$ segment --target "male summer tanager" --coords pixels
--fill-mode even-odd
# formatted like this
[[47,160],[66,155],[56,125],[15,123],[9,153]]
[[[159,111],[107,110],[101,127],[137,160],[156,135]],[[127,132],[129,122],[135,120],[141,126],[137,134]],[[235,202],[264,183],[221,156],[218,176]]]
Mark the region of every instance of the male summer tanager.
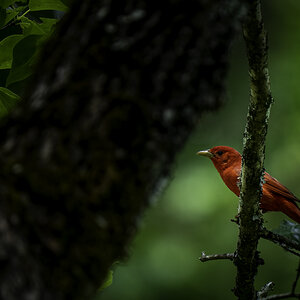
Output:
[[[280,211],[282,212],[298,223],[300,223],[300,210],[296,202],[300,201],[284,186],[281,183],[266,172],[264,174],[264,181],[262,189],[262,197],[260,202],[260,206],[263,212],[272,211]],[[241,163],[242,159],[240,153],[231,147],[223,146],[217,146],[207,150],[197,152],[198,155],[209,157],[220,175],[222,179],[229,189],[239,197],[240,192],[238,184],[241,170]]]

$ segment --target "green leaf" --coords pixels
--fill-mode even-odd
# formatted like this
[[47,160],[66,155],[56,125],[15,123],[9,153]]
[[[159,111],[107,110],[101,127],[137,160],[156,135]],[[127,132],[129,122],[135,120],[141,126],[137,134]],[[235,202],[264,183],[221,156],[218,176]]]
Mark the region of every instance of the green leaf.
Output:
[[300,225],[290,221],[284,220],[283,220],[277,229],[273,230],[273,232],[281,235],[287,238],[288,239],[293,241],[299,244],[300,246]]
[[112,284],[113,280],[113,272],[114,271],[110,270],[107,277],[105,281],[98,290],[98,291],[102,291],[103,290]]
[[14,48],[13,53],[13,58],[12,67],[8,76],[6,83],[7,88],[11,84],[18,81],[24,80],[32,74],[32,68],[36,61],[39,49],[41,44],[41,40],[43,40],[43,35],[29,35],[17,43]]
[[49,37],[53,30],[54,26],[57,22],[58,21],[57,19],[45,18],[41,18],[39,19],[43,22],[41,23],[35,23],[37,22],[31,20],[24,16],[20,18],[21,22],[20,25],[23,31],[24,36],[25,35],[43,35],[42,40],[46,40]]
[[0,7],[0,30],[5,24],[6,14],[6,10]]
[[0,56],[0,69],[10,69],[12,65],[13,55],[13,50],[15,46],[20,40],[24,38],[24,36],[22,35],[12,35],[7,37],[1,41],[0,42],[1,55]]
[[3,87],[0,87],[0,118],[1,118],[9,113],[14,106],[20,101],[20,97],[8,89]]
[[8,10],[2,9],[0,7],[0,28],[1,28],[7,24],[12,20],[18,15],[21,13],[26,11],[26,8],[22,6],[11,9],[6,9]]
[[16,0],[0,0],[0,7],[4,8],[4,9],[16,2]]
[[31,20],[24,16],[20,17],[21,21],[20,25],[23,31],[24,35],[43,35],[42,40],[46,40],[50,35],[54,29],[54,25],[56,24],[58,20],[57,19],[45,18],[41,18],[39,19],[43,22],[41,23],[35,23],[37,22]]
[[52,32],[54,27],[58,20],[57,19],[47,18],[41,18],[39,19],[43,22],[39,23],[38,23],[27,18],[27,17],[24,16],[20,18],[21,22],[20,25],[23,31],[24,35],[41,35],[45,36],[42,38],[46,39]]
[[52,32],[58,20],[58,19],[45,18],[41,18],[39,19],[43,22],[40,24],[39,25],[44,32],[48,35],[50,35]]
[[31,11],[51,10],[63,11],[67,11],[68,9],[68,8],[62,1],[58,0],[30,0],[29,3],[29,7]]
[[21,21],[20,25],[23,31],[23,34],[26,35],[43,35],[46,33],[40,25],[40,24],[37,23],[24,16],[23,15],[20,19]]
[[11,10],[7,10],[6,12],[6,16],[4,24],[5,25],[11,21],[13,19],[20,13],[25,10],[24,9],[23,7],[18,7],[16,8]]

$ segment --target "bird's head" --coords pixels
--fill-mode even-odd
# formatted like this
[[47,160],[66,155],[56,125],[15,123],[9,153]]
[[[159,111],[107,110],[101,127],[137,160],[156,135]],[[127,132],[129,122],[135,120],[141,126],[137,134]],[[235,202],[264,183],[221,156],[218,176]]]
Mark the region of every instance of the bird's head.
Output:
[[241,157],[240,153],[233,148],[226,146],[217,146],[210,149],[202,151],[197,151],[197,155],[205,156],[210,158],[219,172],[225,170],[226,168],[236,166],[234,165],[239,164],[240,167],[241,161]]

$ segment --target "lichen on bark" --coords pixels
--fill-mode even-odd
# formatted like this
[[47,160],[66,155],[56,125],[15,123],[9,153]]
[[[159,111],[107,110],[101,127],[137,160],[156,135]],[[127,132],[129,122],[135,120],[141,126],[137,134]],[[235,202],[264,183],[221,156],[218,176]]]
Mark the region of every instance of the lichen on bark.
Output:
[[271,105],[273,101],[271,94],[267,62],[267,53],[266,32],[265,32],[261,13],[260,0],[249,1],[248,12],[243,25],[243,29],[247,52],[249,66],[250,86],[250,98],[246,126],[244,134],[244,140],[242,168],[240,187],[240,201],[239,216],[240,228],[237,249],[237,254],[234,261],[237,267],[237,272],[235,292],[238,299],[256,299],[256,292],[254,286],[254,280],[259,262],[257,248],[262,222],[262,218],[260,210],[259,203],[262,193],[262,177],[264,170],[263,166],[265,150],[265,142]]

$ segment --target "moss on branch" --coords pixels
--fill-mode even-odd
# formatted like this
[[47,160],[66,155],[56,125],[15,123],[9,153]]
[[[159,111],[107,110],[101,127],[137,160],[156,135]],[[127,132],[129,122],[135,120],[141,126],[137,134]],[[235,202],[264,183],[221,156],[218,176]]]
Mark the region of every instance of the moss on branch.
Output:
[[238,299],[256,299],[256,292],[254,288],[254,278],[257,272],[258,260],[257,244],[260,236],[259,231],[262,224],[262,219],[259,207],[259,203],[262,191],[262,176],[264,169],[263,165],[265,149],[265,140],[267,132],[270,109],[272,102],[267,62],[268,58],[267,53],[266,33],[264,29],[261,13],[260,0],[249,1],[248,13],[243,25],[243,31],[246,44],[249,67],[250,83],[250,99],[244,137],[242,168],[240,187],[240,207],[239,211],[240,221],[240,228],[237,249],[237,254],[234,262],[237,267],[237,272],[235,292]]

